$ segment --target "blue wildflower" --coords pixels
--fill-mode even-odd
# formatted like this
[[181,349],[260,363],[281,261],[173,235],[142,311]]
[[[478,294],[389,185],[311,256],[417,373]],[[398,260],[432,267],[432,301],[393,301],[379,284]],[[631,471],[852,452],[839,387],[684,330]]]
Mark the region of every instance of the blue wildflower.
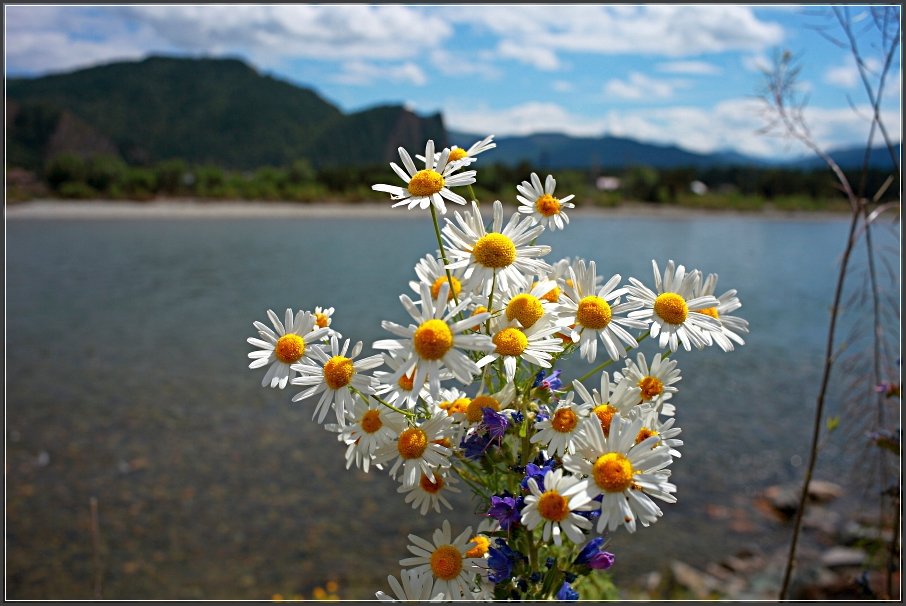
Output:
[[466,439],[461,442],[460,447],[463,451],[466,458],[474,460],[480,458],[490,445],[491,439],[487,434],[475,432]]
[[489,547],[488,551],[489,555],[487,562],[490,569],[488,576],[489,580],[493,583],[498,583],[509,580],[512,576],[513,572],[513,568],[521,559],[526,559],[524,555],[511,549],[504,539],[499,538],[495,541],[496,547]]
[[544,486],[543,479],[546,472],[553,469],[556,463],[554,459],[547,459],[546,461],[542,460],[542,465],[537,465],[533,463],[529,463],[526,467],[525,472],[525,476],[521,482],[521,486],[523,490],[528,490],[528,479],[533,478],[541,491],[545,491]]
[[561,586],[556,595],[556,599],[563,601],[575,601],[579,599],[579,594],[574,590],[572,588],[568,582],[564,582]]

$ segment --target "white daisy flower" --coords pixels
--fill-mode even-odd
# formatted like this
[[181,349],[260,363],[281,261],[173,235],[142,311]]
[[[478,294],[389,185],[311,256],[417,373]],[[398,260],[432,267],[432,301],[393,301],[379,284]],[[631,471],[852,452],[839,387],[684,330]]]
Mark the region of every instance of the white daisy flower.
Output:
[[377,591],[375,595],[377,599],[383,602],[412,601],[425,602],[442,602],[446,599],[442,592],[432,596],[433,580],[429,575],[419,574],[409,570],[400,570],[400,582],[393,575],[388,575],[387,579],[394,596],[388,594],[382,591]]
[[569,319],[560,318],[559,289],[555,280],[540,280],[519,289],[514,289],[501,299],[505,304],[503,308],[506,319],[511,321],[516,320],[526,329],[531,328],[536,322],[545,318],[550,322],[563,326]]
[[552,354],[563,351],[563,342],[554,336],[561,328],[556,324],[544,322],[536,322],[529,328],[524,328],[516,321],[509,322],[498,315],[494,320],[492,328],[493,335],[491,339],[495,349],[477,362],[478,367],[481,368],[501,358],[503,359],[504,373],[507,382],[512,382],[515,377],[519,358],[529,363],[544,368],[551,368]]
[[656,292],[648,288],[635,278],[629,278],[628,299],[641,304],[642,309],[630,312],[628,317],[650,324],[650,333],[653,338],[659,338],[658,343],[661,348],[669,347],[672,351],[676,351],[680,342],[688,352],[694,344],[699,350],[710,343],[703,335],[703,331],[712,332],[720,329],[718,321],[707,315],[699,313],[688,313],[718,306],[719,301],[711,295],[694,297],[693,289],[696,281],[696,272],[686,273],[683,265],[675,266],[673,260],[668,260],[662,280],[657,264],[652,260]]
[[560,199],[553,196],[556,185],[556,181],[552,175],[547,176],[543,187],[537,174],[533,172],[530,177],[530,181],[524,181],[517,188],[518,193],[517,199],[521,204],[518,209],[519,213],[530,214],[538,224],[539,223],[551,230],[563,229],[569,223],[569,219],[563,210],[574,208],[574,204],[569,201],[575,198],[573,194]]
[[417,426],[410,426],[401,431],[392,443],[383,445],[375,450],[373,463],[382,465],[391,460],[395,459],[389,473],[396,480],[398,471],[402,466],[402,482],[408,486],[414,485],[421,474],[434,478],[435,472],[450,467],[452,450],[443,443],[450,438],[452,420],[446,413],[439,411]]
[[600,390],[595,389],[590,393],[580,381],[574,379],[573,384],[575,391],[582,399],[584,404],[590,408],[590,412],[596,416],[600,423],[605,436],[609,435],[610,427],[614,415],[618,413],[628,419],[639,402],[640,389],[627,381],[620,381],[615,385],[610,380],[609,375],[606,371],[601,373]]
[[449,521],[444,520],[442,528],[434,531],[431,542],[412,534],[407,535],[411,543],[407,549],[415,556],[400,560],[400,566],[413,566],[412,572],[426,576],[433,580],[431,593],[435,595],[442,592],[450,600],[473,599],[471,588],[473,577],[480,571],[481,558],[470,558],[465,555],[474,545],[469,542],[472,536],[472,528],[468,527],[453,539]]
[[[396,375],[397,370],[406,362],[406,358],[400,356],[401,349],[384,353],[384,362],[390,368],[392,372],[376,371],[374,375],[376,381],[374,394],[390,404],[399,408],[412,409],[417,405],[419,398],[425,399],[429,397],[428,385],[424,382],[419,386],[414,385],[415,369],[411,369],[408,373],[402,374],[394,381],[389,380]],[[439,376],[441,381],[452,379],[454,375],[446,369],[442,369]]]
[[[488,150],[496,147],[496,143],[492,142],[494,135],[489,136],[475,143],[467,150],[454,145],[450,149],[449,162],[459,162],[465,167],[478,160],[475,156]],[[420,160],[424,160],[424,156],[415,156]],[[439,159],[440,154],[436,153],[434,158]]]
[[477,202],[473,201],[471,212],[455,213],[456,225],[448,219],[443,234],[448,243],[447,252],[450,258],[449,269],[466,268],[464,289],[485,294],[489,293],[493,282],[499,292],[506,292],[512,287],[520,287],[527,282],[526,276],[543,274],[550,270],[550,265],[538,258],[550,253],[550,246],[529,244],[544,230],[543,226],[535,225],[529,217],[521,221],[517,212],[504,227],[502,205],[499,200],[493,203],[493,220],[491,232],[486,230]]
[[649,369],[644,353],[639,351],[635,361],[628,357],[622,373],[618,372],[613,373],[615,380],[621,383],[625,382],[639,387],[637,403],[652,403],[660,413],[669,416],[674,415],[675,407],[667,402],[679,389],[673,385],[682,379],[675,359],[668,358],[659,353],[654,355]]
[[[708,315],[716,320],[720,325],[718,329],[703,332],[706,339],[712,339],[725,353],[734,349],[733,341],[740,345],[745,343],[740,334],[749,332],[747,320],[728,315],[742,306],[735,289],[727,291],[718,298],[718,306],[711,308],[697,309],[697,313]],[[694,291],[694,296],[698,297],[708,295],[714,295],[718,276],[710,273],[703,282],[697,281]]]
[[[459,321],[452,320],[471,303],[467,297],[456,306],[436,305],[430,294],[428,285],[423,283],[421,287],[420,309],[407,295],[401,295],[400,300],[410,315],[419,324],[406,327],[387,321],[382,322],[382,328],[404,338],[383,340],[374,343],[373,348],[389,350],[405,360],[386,381],[392,383],[415,368],[412,385],[420,386],[427,380],[430,392],[435,399],[439,393],[442,368],[448,368],[457,380],[465,384],[470,383],[479,370],[474,361],[459,350],[489,351],[494,347],[487,335],[477,334],[461,334],[466,330],[478,325],[490,316],[487,312],[471,316]],[[439,299],[445,302],[450,284],[444,283],[439,292]]]
[[587,265],[582,259],[569,267],[572,284],[566,286],[567,297],[561,299],[561,315],[569,319],[568,323],[575,326],[572,332],[572,338],[579,343],[580,353],[588,362],[593,362],[597,354],[597,340],[601,340],[608,354],[615,361],[625,356],[627,346],[631,348],[638,347],[638,342],[625,328],[643,329],[647,326],[645,322],[633,319],[619,315],[638,308],[641,304],[634,302],[619,302],[620,297],[627,292],[625,288],[616,288],[622,277],[616,273],[601,287],[597,288],[596,263],[590,260]]
[[575,442],[580,437],[582,429],[582,420],[588,417],[591,407],[587,404],[578,404],[573,401],[573,392],[564,397],[546,420],[537,421],[534,425],[536,432],[530,439],[530,443],[541,443],[550,455],[563,455],[569,452],[575,452]]
[[292,309],[287,309],[285,315],[285,323],[281,322],[277,315],[270,309],[267,313],[275,331],[258,321],[252,323],[258,330],[260,338],[249,337],[246,342],[260,349],[247,354],[253,360],[248,367],[254,369],[271,364],[262,380],[262,386],[285,388],[294,372],[290,366],[298,362],[310,361],[313,354],[322,351],[322,346],[317,344],[318,339],[327,333],[328,328],[315,328],[316,318],[309,312],[300,310],[293,316]]
[[[441,285],[449,282],[445,268],[441,260],[430,254],[419,260],[414,269],[420,281],[410,281],[409,285],[417,294],[421,293],[421,282],[429,285],[432,298],[437,301]],[[458,300],[461,292],[464,269],[460,269],[450,271],[452,282],[452,290],[448,290],[447,297],[448,301]]]
[[665,469],[673,460],[666,445],[657,445],[657,436],[652,436],[638,443],[634,442],[643,425],[643,420],[639,414],[633,420],[625,419],[616,412],[611,423],[609,435],[605,437],[601,425],[593,417],[584,421],[586,437],[578,444],[577,453],[563,456],[563,467],[567,470],[587,477],[566,491],[565,497],[584,492],[591,499],[603,494],[597,531],[614,530],[622,523],[630,532],[636,531],[636,519],[645,527],[655,522],[663,513],[650,497],[672,503],[677,501],[674,495],[676,486],[668,482],[670,471]]
[[364,375],[363,371],[371,369],[383,364],[383,356],[379,354],[367,357],[357,361],[353,360],[362,352],[362,341],[357,342],[349,353],[350,340],[346,339],[341,351],[337,337],[331,337],[330,356],[321,349],[315,355],[320,359],[321,365],[310,363],[297,363],[291,367],[301,375],[291,380],[293,385],[310,386],[292,398],[293,402],[303,400],[322,392],[313,414],[313,418],[317,416],[319,424],[323,422],[329,409],[334,407],[337,420],[342,427],[346,421],[346,411],[353,407],[356,397],[353,390],[357,390],[367,396],[374,392],[372,377]]
[[397,492],[405,495],[405,502],[412,504],[413,509],[419,509],[421,515],[426,515],[427,511],[433,508],[437,513],[441,513],[440,504],[452,510],[452,506],[443,493],[457,493],[461,491],[452,484],[458,483],[456,479],[448,473],[436,472],[433,479],[422,473],[418,482],[410,486],[404,484],[397,488]]
[[458,162],[449,162],[450,149],[444,149],[435,160],[433,140],[428,140],[425,152],[425,169],[418,170],[406,150],[400,146],[398,150],[405,171],[392,161],[389,165],[407,185],[405,188],[391,185],[377,184],[372,186],[372,190],[390,193],[393,200],[398,200],[392,207],[408,205],[409,210],[417,206],[424,210],[432,205],[443,214],[446,210],[444,199],[460,204],[466,204],[466,198],[452,192],[449,188],[469,185],[475,182],[475,170],[455,174],[463,165]]
[[470,400],[466,407],[465,414],[465,421],[470,424],[480,423],[483,418],[483,408],[491,408],[493,411],[498,412],[509,407],[516,397],[516,390],[514,382],[507,382],[498,392],[490,394],[479,394]]
[[558,546],[562,545],[562,534],[566,534],[567,538],[574,543],[581,544],[586,539],[583,529],[590,530],[593,526],[592,521],[574,512],[594,510],[597,506],[584,491],[573,492],[569,498],[564,495],[580,481],[575,476],[564,475],[563,469],[547,470],[543,480],[544,488],[542,492],[534,478],[529,478],[527,483],[531,494],[526,495],[520,521],[531,531],[543,524],[543,541],[547,542],[553,537],[554,544]]
[[655,435],[658,439],[654,446],[663,444],[669,448],[669,454],[675,458],[680,458],[681,454],[676,448],[683,445],[683,441],[675,437],[681,433],[681,429],[673,426],[675,422],[675,418],[669,418],[661,423],[657,409],[650,405],[638,406],[642,420],[642,427],[637,435],[635,440],[636,444],[640,443],[644,440]]
[[325,308],[317,306],[313,312],[316,324],[319,328],[327,328],[328,331],[321,340],[327,341],[332,337],[342,338],[342,334],[331,327],[333,319],[332,317],[335,311],[334,307]]
[[339,439],[348,445],[345,456],[347,470],[354,463],[356,467],[368,472],[375,452],[379,447],[391,444],[406,427],[405,418],[400,414],[378,403],[372,403],[357,399],[349,422],[344,426],[339,428],[340,432]]

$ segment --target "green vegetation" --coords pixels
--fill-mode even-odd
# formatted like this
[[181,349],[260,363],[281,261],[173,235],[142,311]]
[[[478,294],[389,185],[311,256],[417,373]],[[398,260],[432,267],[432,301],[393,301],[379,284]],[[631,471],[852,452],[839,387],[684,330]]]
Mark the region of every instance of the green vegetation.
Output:
[[[385,165],[314,168],[307,160],[299,159],[285,167],[262,167],[255,170],[227,170],[213,164],[191,164],[179,159],[164,160],[148,166],[129,165],[115,156],[99,155],[86,158],[68,153],[55,156],[39,175],[51,196],[70,199],[122,199],[147,200],[158,197],[236,200],[313,202],[321,201],[362,202],[386,198],[370,189],[373,184],[397,182]],[[642,166],[609,173],[621,185],[616,189],[605,191],[596,186],[599,175],[591,170],[555,170],[558,192],[576,194],[575,204],[580,207],[613,207],[629,201],[661,206],[748,211],[770,209],[790,211],[846,211],[848,207],[843,198],[833,187],[831,178],[823,171],[813,171],[743,168],[701,169],[688,168],[663,170]],[[485,163],[473,188],[477,198],[515,203],[516,192],[511,184],[527,180],[531,172],[547,173],[525,163],[514,166]],[[696,181],[708,184],[708,190],[693,194],[689,186]],[[881,180],[880,172],[870,178]]]

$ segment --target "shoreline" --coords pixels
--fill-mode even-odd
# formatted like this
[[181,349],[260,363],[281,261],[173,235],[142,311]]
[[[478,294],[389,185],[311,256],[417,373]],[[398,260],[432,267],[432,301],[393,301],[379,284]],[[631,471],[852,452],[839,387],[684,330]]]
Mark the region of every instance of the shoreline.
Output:
[[[220,219],[267,218],[393,218],[422,216],[417,208],[410,212],[404,207],[392,208],[390,201],[353,203],[337,202],[318,202],[314,203],[257,201],[212,201],[192,199],[159,199],[145,202],[122,200],[77,200],[40,199],[5,205],[5,219],[126,219],[149,218],[167,219],[212,218]],[[614,207],[581,207],[569,210],[570,217],[653,218],[682,219],[717,218],[751,218],[785,220],[840,220],[849,218],[847,213],[823,211],[784,211],[771,209],[756,211],[718,210],[639,203],[627,203]],[[454,204],[447,204],[448,213],[464,207]],[[515,212],[515,206],[504,204],[506,212]]]

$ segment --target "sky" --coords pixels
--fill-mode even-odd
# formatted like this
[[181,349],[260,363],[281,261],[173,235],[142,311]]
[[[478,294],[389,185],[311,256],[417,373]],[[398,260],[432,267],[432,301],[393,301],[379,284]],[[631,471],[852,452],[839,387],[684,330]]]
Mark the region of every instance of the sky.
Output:
[[[768,123],[763,102],[764,70],[782,50],[790,50],[800,63],[799,92],[807,101],[804,114],[815,140],[826,149],[865,145],[871,105],[851,52],[829,39],[846,40],[830,6],[762,5],[451,4],[421,5],[353,4],[233,5],[5,5],[4,57],[7,77],[37,76],[155,55],[241,58],[262,73],[315,90],[346,113],[382,104],[403,104],[419,114],[442,112],[447,129],[483,136],[559,132],[577,136],[614,135],[706,153],[730,150],[761,158],[794,158],[808,153],[801,144],[781,136],[759,132]],[[842,6],[852,22],[855,38],[875,86],[882,61],[879,32],[867,6]],[[896,141],[901,130],[901,47],[897,50],[882,96],[882,119]],[[892,33],[899,36],[899,12]],[[451,142],[467,148],[473,141]]]

